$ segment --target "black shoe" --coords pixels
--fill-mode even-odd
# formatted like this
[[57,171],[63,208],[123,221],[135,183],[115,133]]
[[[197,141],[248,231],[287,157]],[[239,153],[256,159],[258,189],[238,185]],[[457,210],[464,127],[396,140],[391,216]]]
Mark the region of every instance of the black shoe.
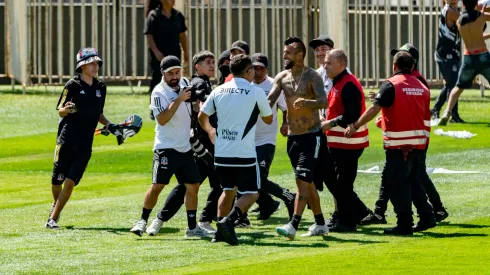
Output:
[[333,212],[331,216],[326,222],[326,223],[329,228],[334,226],[338,224],[339,220],[339,215],[338,211],[334,211],[336,212]]
[[357,232],[356,225],[346,225],[341,223],[337,223],[331,227],[329,225],[329,231],[332,232]]
[[466,123],[460,116],[459,118],[459,114],[458,116],[452,116],[451,120],[449,121],[452,123],[459,123],[463,124]]
[[223,238],[223,241],[231,245],[238,245],[239,243],[235,233],[235,231],[233,223],[229,221],[226,218],[221,221],[217,223],[217,233],[214,235],[219,234],[221,234]]
[[360,221],[360,225],[381,224],[387,224],[387,222],[384,215],[380,215],[375,213],[372,213],[367,216],[367,217]]
[[240,218],[235,221],[234,227],[239,228],[250,228],[251,226],[250,219],[249,221],[248,215],[242,215]]
[[433,109],[430,110],[431,114],[431,119],[438,119],[439,117],[439,111],[437,111],[437,110],[433,108]]
[[278,201],[273,201],[272,205],[269,207],[265,209],[261,210],[260,214],[258,215],[257,220],[266,220],[270,218],[272,214],[280,209],[280,202]]
[[413,230],[411,227],[403,228],[397,226],[393,228],[388,228],[384,229],[384,234],[389,235],[399,235],[412,236],[413,234]]
[[431,228],[434,228],[437,224],[435,219],[430,219],[432,220],[419,221],[413,228],[413,232],[419,232],[424,231]]
[[373,213],[371,210],[367,209],[366,210],[357,216],[357,224],[359,224],[360,225],[362,220],[363,220]]
[[[286,203],[287,211],[288,209],[289,220],[291,220],[294,214],[294,209],[295,201],[294,199]],[[295,193],[292,194],[296,195]]]
[[213,236],[213,238],[211,240],[212,243],[220,242],[224,241],[223,237],[221,233],[222,232],[218,230]]
[[257,216],[260,212],[260,208],[258,205],[257,207],[253,209],[250,211],[248,212],[251,214],[257,214]]
[[437,222],[440,222],[446,219],[449,215],[449,213],[445,210],[447,209],[443,208],[442,209],[438,211],[434,211],[435,213],[435,218]]

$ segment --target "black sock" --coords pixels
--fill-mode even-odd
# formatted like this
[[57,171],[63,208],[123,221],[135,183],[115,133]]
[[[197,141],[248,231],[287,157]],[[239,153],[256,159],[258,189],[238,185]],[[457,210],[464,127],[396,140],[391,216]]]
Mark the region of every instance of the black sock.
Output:
[[187,215],[188,227],[191,231],[192,230],[196,228],[196,220],[197,220],[196,216],[197,210],[187,210]]
[[141,219],[146,220],[144,221],[148,222],[148,219],[152,211],[152,209],[149,209],[143,208],[142,211]]
[[290,222],[291,224],[294,228],[296,230],[298,229],[299,225],[300,222],[302,217],[298,215],[294,215]]
[[325,225],[325,222],[324,217],[322,213],[316,215],[314,215],[315,223],[318,225]]
[[219,222],[225,218],[223,217],[218,217],[217,220]]
[[242,213],[241,209],[237,206],[235,206],[226,219],[234,223],[242,214]]

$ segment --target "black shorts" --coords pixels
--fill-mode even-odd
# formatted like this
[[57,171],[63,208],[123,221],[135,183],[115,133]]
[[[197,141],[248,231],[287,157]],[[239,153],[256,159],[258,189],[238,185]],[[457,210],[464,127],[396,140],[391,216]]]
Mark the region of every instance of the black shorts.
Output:
[[269,174],[270,167],[274,158],[275,152],[275,145],[271,144],[263,144],[265,145],[257,146],[256,149],[257,157],[257,161],[259,165],[261,175],[267,179]]
[[299,135],[293,135],[288,137],[287,146],[287,150],[289,158],[295,174],[296,179],[299,179],[306,182],[312,183],[314,175],[314,171],[317,163],[321,143],[321,139],[322,131],[318,131]]
[[84,147],[62,144],[57,144],[55,149],[54,158],[54,166],[52,176],[52,185],[59,185],[63,184],[64,180],[67,178],[74,181],[76,186],[79,183],[87,167],[89,161],[91,157],[92,150],[89,146]]
[[178,182],[181,184],[189,184],[200,183],[200,176],[198,168],[193,156],[192,149],[184,153],[179,152],[173,149],[158,149],[154,151],[153,164],[153,171],[152,182],[155,184],[168,184],[174,173]]
[[224,190],[231,190],[238,186],[238,194],[251,194],[258,193],[261,187],[261,182],[259,168],[257,163],[252,166],[241,167],[231,166],[220,166],[216,165],[216,172],[221,185]]

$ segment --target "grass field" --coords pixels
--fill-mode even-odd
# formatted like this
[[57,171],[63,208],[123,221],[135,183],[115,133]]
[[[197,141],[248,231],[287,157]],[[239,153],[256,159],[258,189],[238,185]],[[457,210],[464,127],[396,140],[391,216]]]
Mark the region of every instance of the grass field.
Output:
[[[151,181],[151,166],[154,123],[147,119],[148,96],[138,95],[123,95],[110,89],[104,113],[113,121],[120,121],[132,113],[138,113],[145,119],[142,131],[119,147],[114,137],[96,137],[91,161],[83,179],[61,215],[60,231],[49,231],[44,228],[51,202],[50,179],[58,118],[55,108],[59,93],[32,95],[0,94],[0,268],[0,274],[93,274],[166,273],[172,274],[193,273],[226,274],[490,274],[490,124],[490,99],[478,97],[478,91],[466,91],[460,104],[461,116],[470,123],[463,125],[450,124],[446,129],[470,131],[479,135],[469,140],[460,140],[432,135],[427,166],[458,170],[479,170],[481,174],[434,174],[432,177],[450,214],[449,218],[434,229],[408,237],[387,237],[382,234],[382,226],[360,227],[357,233],[345,234],[333,233],[325,237],[301,238],[289,242],[274,233],[274,228],[287,222],[287,214],[284,207],[268,221],[258,221],[252,216],[252,229],[237,229],[240,246],[231,247],[223,243],[213,244],[208,240],[184,240],[186,222],[184,208],[166,224],[158,236],[137,238],[128,231],[139,218],[144,194]],[[271,179],[286,187],[294,189],[294,179],[285,150],[285,138],[279,137],[276,155],[271,171]],[[366,150],[360,161],[361,169],[385,163],[380,131],[370,124],[371,147]],[[359,174],[356,183],[356,191],[369,206],[373,206],[378,194],[380,175]],[[332,197],[324,191],[321,196],[324,213],[327,217],[332,211]],[[298,234],[304,233],[313,221],[311,212],[306,211]],[[208,189],[207,184],[202,184],[199,204],[202,209]],[[175,184],[174,180],[161,196],[157,208],[162,206],[166,195]],[[387,216],[390,227],[396,222],[391,206]],[[157,215],[155,210],[150,219]]]

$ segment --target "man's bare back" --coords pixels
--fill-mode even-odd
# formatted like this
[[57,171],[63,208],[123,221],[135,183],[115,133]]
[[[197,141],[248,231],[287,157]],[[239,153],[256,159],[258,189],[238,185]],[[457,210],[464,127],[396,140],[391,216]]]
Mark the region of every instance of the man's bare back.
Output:
[[269,102],[275,103],[282,89],[285,96],[288,110],[287,115],[287,120],[289,128],[288,135],[299,135],[315,131],[321,129],[321,123],[319,113],[319,109],[327,108],[327,101],[323,81],[316,71],[307,67],[303,67],[303,71],[298,72],[293,76],[292,70],[286,70],[280,73],[276,76],[272,90],[269,96]]

